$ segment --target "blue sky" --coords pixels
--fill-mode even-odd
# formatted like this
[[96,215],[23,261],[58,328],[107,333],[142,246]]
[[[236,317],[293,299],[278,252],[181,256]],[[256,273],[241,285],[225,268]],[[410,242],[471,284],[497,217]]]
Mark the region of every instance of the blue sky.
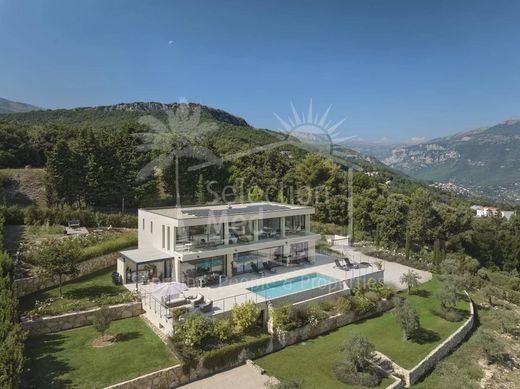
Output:
[[431,138],[497,122],[520,115],[520,51],[518,45],[520,34],[520,1],[325,1],[210,1],[28,0],[0,0],[0,96],[49,108],[100,105],[132,101],[177,101],[181,98],[219,108],[243,117],[257,127],[278,128],[279,124],[273,113],[289,117],[291,100],[299,110],[306,110],[311,98],[316,111],[322,112],[332,103],[331,120],[336,121],[348,116],[342,127],[343,134],[372,138],[404,139],[415,136]]

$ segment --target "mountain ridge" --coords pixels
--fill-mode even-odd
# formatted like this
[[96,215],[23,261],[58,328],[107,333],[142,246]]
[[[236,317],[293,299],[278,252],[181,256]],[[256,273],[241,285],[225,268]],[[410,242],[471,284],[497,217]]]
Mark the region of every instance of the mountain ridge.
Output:
[[490,195],[499,199],[518,202],[520,198],[520,188],[518,184],[520,180],[520,120],[510,119],[492,126],[479,128],[454,134],[450,136],[438,138],[412,146],[401,146],[393,149],[391,155],[382,161],[389,166],[422,180],[457,184],[483,195]]
[[0,97],[0,114],[9,113],[29,112],[30,111],[40,110],[43,108],[38,107],[28,104],[20,102],[13,101],[5,98]]

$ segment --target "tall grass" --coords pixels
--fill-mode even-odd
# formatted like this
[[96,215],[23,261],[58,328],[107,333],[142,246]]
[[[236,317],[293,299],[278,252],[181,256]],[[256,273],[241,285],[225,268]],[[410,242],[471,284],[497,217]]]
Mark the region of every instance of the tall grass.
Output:
[[83,248],[80,256],[80,260],[83,261],[96,257],[119,251],[126,248],[137,246],[138,240],[137,236],[137,232],[133,231],[124,233],[116,238],[104,241],[89,247]]

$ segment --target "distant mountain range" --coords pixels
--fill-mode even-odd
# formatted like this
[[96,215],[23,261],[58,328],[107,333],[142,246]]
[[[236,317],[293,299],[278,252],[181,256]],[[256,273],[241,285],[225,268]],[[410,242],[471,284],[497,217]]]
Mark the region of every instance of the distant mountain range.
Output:
[[10,113],[27,112],[37,110],[41,110],[41,108],[31,105],[19,102],[16,102],[3,98],[0,97],[0,114],[3,113]]
[[503,200],[520,202],[520,120],[509,120],[502,123],[489,127],[472,130],[410,146],[401,146],[394,148],[389,156],[383,159],[384,163],[391,167],[422,180],[437,182],[452,183],[468,189],[476,194],[490,196]]
[[[168,120],[166,111],[176,108],[177,103],[143,102],[131,102],[105,106],[83,107],[68,109],[45,110],[0,114],[0,120],[7,121],[14,121],[31,125],[44,126],[52,124],[76,128],[93,127],[114,128],[124,125],[143,127],[138,122],[140,118],[146,115],[151,115],[165,122]],[[221,110],[194,103],[188,103],[192,106],[201,106],[201,121],[213,121],[217,123],[219,132],[235,133],[236,137],[246,137],[254,143],[254,138],[262,139],[261,143],[270,143],[283,142],[288,134],[281,133],[267,129],[254,128],[244,119]],[[334,150],[334,156],[371,171],[373,169],[391,172],[387,167],[374,157],[365,155],[343,145],[335,145]],[[318,138],[320,135],[304,132],[290,134],[292,139],[302,142],[302,147],[310,151],[316,151],[328,153],[330,140]],[[235,131],[239,131],[241,135],[237,135]]]

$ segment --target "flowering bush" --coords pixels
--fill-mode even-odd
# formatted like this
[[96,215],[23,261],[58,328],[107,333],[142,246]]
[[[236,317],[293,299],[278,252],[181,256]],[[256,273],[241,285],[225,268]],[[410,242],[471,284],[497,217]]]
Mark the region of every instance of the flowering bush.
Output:
[[203,315],[190,313],[186,316],[186,320],[174,327],[175,331],[174,338],[177,341],[182,342],[185,346],[192,347],[200,347],[212,335],[212,331],[211,321]]
[[316,328],[319,324],[319,323],[326,319],[328,316],[328,314],[322,310],[320,306],[317,304],[310,304],[307,308],[308,321],[311,326]]

